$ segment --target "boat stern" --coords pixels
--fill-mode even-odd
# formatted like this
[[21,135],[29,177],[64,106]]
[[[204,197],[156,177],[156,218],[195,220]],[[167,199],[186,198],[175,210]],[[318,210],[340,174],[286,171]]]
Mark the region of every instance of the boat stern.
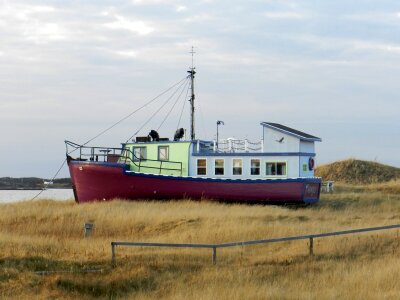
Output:
[[320,178],[316,178],[315,180],[305,182],[304,187],[303,199],[304,203],[310,204],[318,202],[320,197],[321,180]]

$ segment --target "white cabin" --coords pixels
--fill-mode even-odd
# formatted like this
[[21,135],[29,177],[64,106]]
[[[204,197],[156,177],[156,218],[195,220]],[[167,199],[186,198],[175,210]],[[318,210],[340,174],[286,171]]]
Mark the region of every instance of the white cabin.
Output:
[[190,152],[189,167],[189,176],[236,179],[286,178],[314,177],[314,170],[315,150],[314,143],[322,139],[277,123],[262,122],[261,124],[263,131],[263,139],[258,141],[240,140],[231,139],[216,141],[195,141]]

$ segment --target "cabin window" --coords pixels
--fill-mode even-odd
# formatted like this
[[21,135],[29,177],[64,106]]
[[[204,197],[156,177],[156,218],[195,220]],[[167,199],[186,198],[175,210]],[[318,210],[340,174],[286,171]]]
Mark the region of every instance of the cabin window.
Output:
[[133,158],[134,161],[138,161],[142,159],[146,159],[147,158],[146,147],[134,147],[133,150],[134,157]]
[[158,149],[158,159],[161,160],[165,161],[169,160],[169,146],[159,146]]
[[261,167],[260,160],[258,159],[252,159],[251,162],[251,175],[260,175],[260,165]]
[[232,166],[233,164],[232,174],[235,175],[242,175],[242,160],[240,159],[233,159]]
[[222,159],[215,159],[215,175],[224,175],[224,160]]
[[267,162],[266,165],[266,175],[269,176],[286,176],[287,172],[287,166],[286,162]]
[[197,175],[206,175],[207,171],[207,166],[206,159],[197,159]]

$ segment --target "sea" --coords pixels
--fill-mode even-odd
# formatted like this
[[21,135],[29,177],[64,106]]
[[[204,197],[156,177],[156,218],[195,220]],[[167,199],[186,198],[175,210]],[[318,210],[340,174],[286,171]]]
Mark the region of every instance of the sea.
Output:
[[33,200],[31,199],[35,198],[35,200],[45,199],[49,199],[57,201],[61,201],[72,200],[74,199],[73,190],[71,189],[47,189],[43,191],[39,190],[0,190],[0,204],[5,203],[9,203]]

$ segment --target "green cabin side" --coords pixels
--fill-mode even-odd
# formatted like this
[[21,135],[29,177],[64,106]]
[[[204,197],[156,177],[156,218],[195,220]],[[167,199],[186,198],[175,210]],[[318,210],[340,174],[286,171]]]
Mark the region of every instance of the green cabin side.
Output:
[[156,142],[142,142],[125,144],[125,148],[129,149],[129,154],[131,159],[127,162],[130,166],[130,171],[145,173],[156,174],[182,176],[188,176],[189,172],[189,155],[191,142],[154,141]]

